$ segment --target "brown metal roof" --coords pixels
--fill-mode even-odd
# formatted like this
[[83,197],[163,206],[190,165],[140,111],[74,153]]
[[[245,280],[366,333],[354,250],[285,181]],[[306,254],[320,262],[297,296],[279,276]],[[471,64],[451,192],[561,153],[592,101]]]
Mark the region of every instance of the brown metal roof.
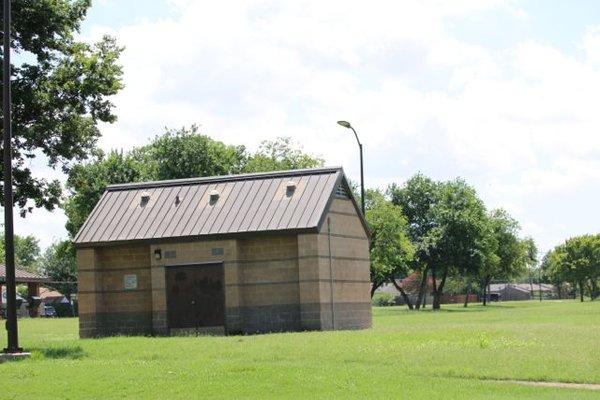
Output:
[[[45,282],[49,282],[50,280],[49,278],[33,273],[23,270],[15,268],[15,277],[17,283],[28,283]],[[0,283],[5,283],[6,277],[6,272],[5,265],[0,265]]]
[[[125,241],[192,237],[252,232],[295,231],[317,229],[337,185],[346,184],[343,171],[340,167],[335,167],[198,178],[115,185],[110,185],[74,239],[77,245],[89,245]],[[287,185],[291,180],[296,184],[294,192],[288,192]],[[218,193],[218,200],[211,203],[211,193]],[[145,205],[142,199],[143,195],[148,199]]]

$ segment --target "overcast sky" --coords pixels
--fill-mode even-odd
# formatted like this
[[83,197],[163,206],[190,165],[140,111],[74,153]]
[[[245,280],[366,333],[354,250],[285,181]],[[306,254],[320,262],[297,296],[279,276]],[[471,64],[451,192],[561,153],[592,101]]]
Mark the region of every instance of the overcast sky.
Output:
[[[96,0],[81,30],[86,41],[110,32],[126,49],[122,57],[125,89],[114,99],[118,121],[113,125],[101,125],[103,149],[128,148],[143,144],[166,128],[197,124],[213,138],[254,148],[263,140],[290,135],[308,151],[322,156],[328,165],[342,165],[351,178],[358,181],[358,152],[352,134],[334,123],[341,118],[352,122],[365,145],[365,180],[368,187],[383,187],[392,182],[400,183],[419,171],[438,180],[462,177],[475,186],[489,207],[504,207],[521,222],[523,235],[532,235],[544,251],[573,235],[599,231],[600,177],[600,6],[596,1],[374,1],[148,1]],[[64,214],[38,210],[31,216],[15,221],[18,234],[34,233],[44,246],[66,235]],[[61,175],[40,169],[48,177]]]

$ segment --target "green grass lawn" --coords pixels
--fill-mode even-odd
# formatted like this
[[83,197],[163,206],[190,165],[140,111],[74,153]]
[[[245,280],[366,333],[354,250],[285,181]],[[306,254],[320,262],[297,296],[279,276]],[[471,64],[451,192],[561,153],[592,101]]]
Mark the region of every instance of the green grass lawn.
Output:
[[[130,399],[261,398],[335,398],[480,399],[600,399],[600,391],[526,386],[498,380],[519,380],[600,383],[600,302],[583,304],[573,301],[497,303],[485,308],[477,304],[469,307],[447,306],[440,312],[409,312],[400,307],[374,308],[374,329],[361,331],[293,333],[249,336],[164,338],[122,337],[92,340],[78,340],[76,319],[20,321],[21,344],[34,354],[29,360],[0,364],[0,399]],[[7,336],[2,328],[0,340],[5,345]]]

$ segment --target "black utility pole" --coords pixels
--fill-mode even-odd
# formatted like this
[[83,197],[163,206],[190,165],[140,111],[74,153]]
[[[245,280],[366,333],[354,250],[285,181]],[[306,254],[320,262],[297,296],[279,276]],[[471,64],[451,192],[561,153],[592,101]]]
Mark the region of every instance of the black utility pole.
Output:
[[363,148],[362,144],[359,139],[357,133],[350,123],[346,121],[337,121],[339,125],[352,130],[354,134],[359,147],[360,155],[360,163],[361,185],[361,208],[363,216],[365,215],[365,201],[364,178],[363,154]]
[[3,136],[4,200],[5,258],[7,305],[7,319],[6,324],[8,343],[5,353],[18,353],[22,351],[18,344],[18,332],[16,310],[16,292],[14,250],[13,213],[12,167],[11,130],[11,74],[10,51],[11,13],[11,0],[4,0],[3,17],[3,128]]

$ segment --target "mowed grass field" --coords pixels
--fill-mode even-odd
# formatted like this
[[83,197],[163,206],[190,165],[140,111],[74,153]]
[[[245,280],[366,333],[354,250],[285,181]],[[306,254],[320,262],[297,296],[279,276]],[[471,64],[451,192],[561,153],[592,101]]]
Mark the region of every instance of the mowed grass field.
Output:
[[[124,337],[90,340],[78,340],[76,319],[20,320],[21,344],[34,354],[29,360],[0,364],[0,399],[121,399],[296,398],[517,399],[600,399],[599,390],[531,386],[509,382],[513,380],[565,382],[600,384],[600,302],[553,301],[496,303],[488,307],[473,304],[466,310],[459,306],[445,306],[441,312],[409,312],[400,307],[374,308],[374,326],[372,330],[357,331],[315,332],[223,337],[178,337],[170,338]],[[7,336],[2,328],[0,339],[5,345]]]

